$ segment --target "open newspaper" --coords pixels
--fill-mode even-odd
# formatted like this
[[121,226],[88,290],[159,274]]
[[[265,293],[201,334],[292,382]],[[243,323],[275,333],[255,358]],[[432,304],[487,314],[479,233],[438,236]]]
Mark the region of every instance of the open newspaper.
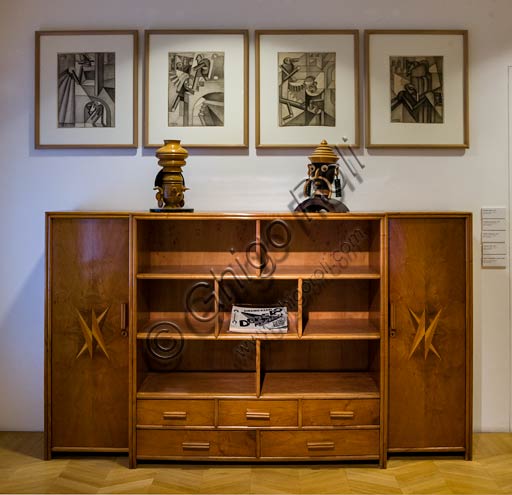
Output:
[[233,305],[231,316],[229,331],[241,333],[287,333],[288,329],[288,321],[287,308],[279,306],[271,307],[237,306]]

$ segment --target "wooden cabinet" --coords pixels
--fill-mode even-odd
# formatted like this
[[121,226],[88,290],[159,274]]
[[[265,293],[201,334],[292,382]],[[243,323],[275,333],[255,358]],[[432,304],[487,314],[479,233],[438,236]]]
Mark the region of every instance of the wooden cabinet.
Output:
[[471,215],[396,215],[389,218],[389,290],[390,308],[389,371],[389,451],[394,452],[425,451],[461,451],[469,458],[471,454],[471,316],[472,312],[471,291]]
[[[159,215],[143,214],[132,216],[133,300],[132,308],[135,385],[132,392],[137,415],[130,464],[149,459],[236,459],[258,461],[285,459],[361,459],[385,462],[382,398],[386,383],[385,353],[386,331],[385,215],[274,215],[239,215],[201,214]],[[290,325],[286,334],[229,332],[231,310],[234,305],[286,305]]]
[[46,444],[46,456],[51,458],[52,452],[69,451],[128,451],[128,372],[129,368],[127,315],[129,279],[129,216],[84,216],[77,214],[49,214],[47,218],[47,261],[46,336],[46,418],[45,422]]
[[[470,214],[189,214],[103,214],[48,214],[46,374],[46,422],[47,452],[129,450],[131,467],[141,460],[370,460],[385,466],[388,452],[443,451],[471,453],[471,220]],[[232,305],[277,305],[288,307],[288,333],[234,333],[229,330]]]

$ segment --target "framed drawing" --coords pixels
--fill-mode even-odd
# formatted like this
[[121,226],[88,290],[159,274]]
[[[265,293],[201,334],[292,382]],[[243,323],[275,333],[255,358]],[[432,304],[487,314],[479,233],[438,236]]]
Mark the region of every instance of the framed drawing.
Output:
[[366,148],[469,148],[467,30],[437,30],[433,31],[401,30],[369,30],[365,32],[366,106]]
[[145,34],[145,94],[144,147],[161,147],[165,139],[179,139],[185,148],[203,148],[226,147],[239,148],[248,147],[248,30],[147,30]]
[[96,148],[109,147],[124,148],[137,147],[138,115],[137,93],[138,75],[138,32],[134,30],[110,31],[36,31],[35,108],[35,148]]
[[313,148],[325,138],[332,145],[359,147],[359,35],[357,30],[315,30],[289,31],[261,30],[256,32],[256,147],[261,148]]

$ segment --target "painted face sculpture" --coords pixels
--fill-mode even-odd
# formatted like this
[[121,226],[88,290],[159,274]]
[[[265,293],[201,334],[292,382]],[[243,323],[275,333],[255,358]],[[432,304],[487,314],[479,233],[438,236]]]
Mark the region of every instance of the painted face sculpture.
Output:
[[341,195],[339,175],[338,157],[334,153],[331,146],[330,147],[324,139],[309,158],[311,163],[307,165],[308,169],[308,178],[305,183],[304,188],[304,195],[308,197],[318,197],[331,198],[334,186],[336,197]]
[[[347,212],[348,208],[341,201],[332,198],[333,193],[338,197],[342,197],[342,180],[343,176],[339,169],[338,161],[338,157],[334,152],[332,147],[324,139],[309,158],[311,162],[307,166],[308,176],[304,184],[304,196],[307,198],[295,208],[295,211],[310,212]],[[343,186],[345,185],[345,181],[343,181]]]

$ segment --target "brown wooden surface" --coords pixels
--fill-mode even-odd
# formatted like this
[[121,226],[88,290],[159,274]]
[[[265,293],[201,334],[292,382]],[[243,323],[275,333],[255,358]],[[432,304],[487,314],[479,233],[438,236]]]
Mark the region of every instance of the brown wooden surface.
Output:
[[[467,334],[470,330],[467,325],[467,281],[466,218],[419,218],[391,218],[389,226],[389,272],[391,320],[391,336],[389,340],[389,449],[466,448],[466,428],[469,427],[466,395],[467,391]],[[439,357],[430,349],[425,357],[425,339],[421,341],[415,352],[411,355],[418,325],[409,311],[420,316],[425,310],[427,328],[441,310],[432,343]]]
[[262,400],[219,400],[219,426],[249,426],[256,427],[291,426],[298,427],[298,410],[296,401]]
[[[337,439],[309,438],[309,449],[315,453],[303,458],[373,458],[379,455],[382,467],[386,447],[387,357],[387,225],[382,214],[313,216],[311,223],[291,214],[202,214],[164,215],[140,214],[132,216],[133,238],[128,244],[128,214],[59,214],[51,217],[54,224],[79,225],[69,236],[72,245],[60,248],[49,241],[49,271],[58,249],[65,253],[57,264],[67,278],[76,278],[65,257],[107,258],[106,266],[112,271],[120,262],[122,248],[132,247],[133,292],[130,320],[138,321],[139,330],[160,319],[178,321],[184,346],[173,364],[152,356],[146,345],[150,332],[133,333],[132,358],[133,392],[132,467],[136,454],[135,404],[139,405],[139,414],[148,414],[147,429],[180,428],[204,429],[217,424],[232,431],[254,425],[260,429],[277,415],[261,406],[278,407],[276,428],[290,428],[290,414],[312,434],[321,428],[368,430],[379,437],[377,453],[337,453]],[[469,275],[465,262],[450,258],[450,253],[459,252],[459,241],[446,243],[435,237],[437,227],[444,224],[442,238],[467,229],[467,214],[389,214],[391,234],[397,222],[413,222],[413,231],[401,239],[397,248],[391,239],[389,250],[392,263],[404,270],[412,265],[415,277],[429,275],[426,283],[399,275],[407,296],[417,298],[434,286],[434,301],[446,298],[460,310],[458,273],[463,265],[463,318],[471,319]],[[280,336],[259,336],[253,345],[251,335],[227,334],[225,324],[231,305],[235,302],[268,304],[290,292],[291,333]],[[270,243],[268,226],[276,219],[289,223],[295,256],[274,246],[268,252],[283,271],[275,271],[276,281],[257,280],[257,270],[243,279],[245,291],[240,289],[240,274],[245,272],[235,260],[246,241],[261,238]],[[182,302],[188,285],[208,281],[214,296],[199,308],[210,316],[220,311],[203,333],[194,322],[190,323]],[[308,273],[321,258],[323,265],[326,252],[332,254],[333,260],[348,255],[348,269],[324,271],[320,296],[310,290]],[[98,316],[102,308],[97,299],[91,299],[90,286],[104,288],[112,283],[87,265],[78,284]],[[199,459],[238,459],[237,452],[204,454],[205,443],[215,444],[218,437],[184,439],[181,443]],[[443,450],[468,451],[466,444],[426,446],[422,443],[394,448],[390,439],[391,451]],[[458,328],[455,317],[445,317],[445,306],[432,342],[437,352],[450,339],[440,331],[447,323]],[[51,304],[48,308],[49,329],[53,327],[54,289],[63,292],[51,273],[48,283]],[[110,308],[104,326],[107,337],[111,318],[115,316],[122,327],[121,306],[129,301],[126,294],[114,314]],[[434,399],[435,411],[430,422],[444,431],[444,411]],[[398,402],[415,412],[427,404],[420,405],[400,390]],[[139,458],[187,458],[189,454],[146,453]],[[418,390],[414,371],[404,378],[412,392],[427,394],[426,389]],[[393,420],[407,408],[394,405],[392,381],[390,407]],[[465,380],[463,402],[471,404],[471,384]],[[118,240],[111,224],[125,226],[124,239]],[[111,446],[70,445],[68,449],[107,449]],[[466,406],[461,415],[467,434],[471,418]],[[452,365],[436,382],[458,375]],[[411,358],[424,360],[422,342]],[[464,367],[470,369],[470,352],[462,351]],[[404,317],[392,303],[394,319],[400,324]],[[468,262],[472,254],[463,240],[462,249]],[[437,308],[427,307],[427,323],[434,316]],[[352,244],[347,253],[340,248],[347,237]],[[297,409],[277,405],[297,402],[303,404]],[[268,457],[284,459],[297,457],[296,453]],[[96,345],[93,360],[105,357]],[[312,241],[302,229],[309,228],[316,236]],[[451,282],[446,293],[439,289],[447,279]],[[391,374],[393,370],[393,341],[400,333],[391,339]],[[358,227],[362,233],[358,239],[349,237]],[[336,450],[337,454],[321,454],[325,448]],[[407,313],[413,337],[415,329],[411,316]],[[108,389],[112,397],[123,387]],[[353,416],[348,418],[349,405],[354,405]],[[255,246],[254,253],[264,252],[266,248]],[[190,256],[193,264],[179,265]],[[50,443],[58,451],[67,447]],[[259,442],[257,434],[254,439],[257,454]],[[90,312],[83,311],[83,317],[90,320]],[[89,243],[92,231],[98,238]],[[167,403],[176,407],[160,410]],[[419,315],[421,307],[410,308]],[[431,351],[426,361],[436,358]],[[50,401],[54,391],[48,386]],[[470,346],[469,337],[462,345]]]
[[[49,216],[48,260],[47,264],[49,285],[48,302],[48,332],[49,336],[48,361],[49,368],[48,379],[49,394],[47,398],[49,441],[52,448],[126,449],[128,445],[128,339],[121,329],[121,305],[128,303],[129,272],[128,251],[129,222],[127,218],[63,218],[53,219]],[[96,340],[92,340],[93,356],[86,352],[77,357],[85,342],[77,311],[91,329],[91,309],[98,315],[109,308],[100,328],[109,358],[101,350]]]
[[302,424],[304,427],[309,426],[349,426],[372,425],[379,425],[380,401],[376,399],[361,400],[360,398],[353,400],[302,400]]
[[306,457],[347,456],[378,455],[379,451],[379,429],[373,430],[336,430],[314,431],[261,431],[261,457]]
[[165,398],[195,396],[207,397],[222,396],[254,396],[256,392],[256,380],[255,373],[243,372],[205,372],[165,372],[147,374],[137,394],[137,398]]
[[380,339],[380,328],[371,321],[363,318],[337,318],[335,313],[332,318],[326,318],[319,315],[310,313],[306,324],[304,328],[302,338],[323,339],[338,339],[357,340]]
[[361,372],[357,373],[341,372],[303,372],[274,372],[265,374],[261,393],[262,397],[313,397],[317,398],[328,397],[351,398],[379,398],[379,388],[372,374]]
[[[224,273],[242,273],[256,274],[257,262],[253,261],[250,248],[248,248],[255,239],[256,229],[256,222],[252,220],[223,221],[219,219],[212,218],[208,220],[178,220],[163,223],[155,220],[137,220],[138,273],[153,273],[161,267],[168,267],[169,273],[180,272],[180,265],[189,266],[192,274],[194,267],[201,267],[205,275],[210,275],[210,267],[215,266],[223,267],[218,273],[214,272],[218,278],[222,278]],[[249,256],[245,255],[248,249]]]
[[369,341],[361,340],[319,340],[301,339],[301,341],[287,340],[270,340],[262,342],[262,361],[261,366],[264,371],[291,371],[331,372],[342,371],[368,371],[369,361]]
[[256,457],[256,431],[208,431],[186,430],[137,430],[137,456],[172,456],[195,457],[219,456],[236,457]]
[[215,400],[137,400],[137,426],[153,425],[166,426],[215,426]]

